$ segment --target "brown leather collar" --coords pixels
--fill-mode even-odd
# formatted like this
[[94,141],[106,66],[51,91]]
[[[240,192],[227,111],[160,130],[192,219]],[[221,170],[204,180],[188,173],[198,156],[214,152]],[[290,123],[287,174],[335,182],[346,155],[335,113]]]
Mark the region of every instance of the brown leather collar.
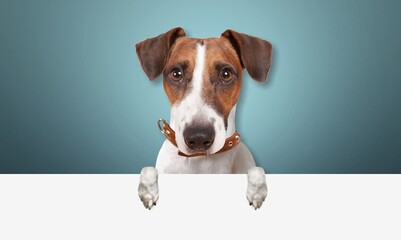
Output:
[[[159,119],[157,123],[160,130],[165,136],[174,146],[178,147],[176,140],[175,132],[164,119]],[[223,152],[230,150],[239,144],[241,140],[239,135],[237,131],[233,134],[233,135],[226,139],[224,146],[218,151],[215,154]],[[178,155],[188,157],[204,156],[209,155],[206,153],[196,153],[189,155],[186,154],[180,151],[178,151]]]

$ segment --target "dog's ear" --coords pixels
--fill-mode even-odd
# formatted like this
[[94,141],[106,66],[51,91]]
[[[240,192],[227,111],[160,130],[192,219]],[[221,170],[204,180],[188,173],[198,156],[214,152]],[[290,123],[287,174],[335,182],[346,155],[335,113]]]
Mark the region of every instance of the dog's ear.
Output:
[[269,42],[262,39],[244,34],[231,30],[227,30],[220,36],[227,38],[236,51],[240,59],[242,66],[246,68],[250,76],[255,80],[259,82],[266,82],[272,59],[272,46]]
[[144,71],[150,80],[156,79],[162,72],[165,66],[171,48],[175,42],[177,38],[185,36],[185,32],[182,28],[178,27],[173,29],[154,38],[147,39],[143,41],[136,44],[136,52],[142,67]]

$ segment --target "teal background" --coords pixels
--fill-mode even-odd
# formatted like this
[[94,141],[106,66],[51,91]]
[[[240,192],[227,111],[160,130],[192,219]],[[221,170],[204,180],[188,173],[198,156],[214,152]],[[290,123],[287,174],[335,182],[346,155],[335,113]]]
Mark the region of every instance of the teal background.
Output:
[[229,28],[268,40],[273,44],[273,63],[268,84],[257,84],[244,72],[244,84],[237,110],[237,128],[260,166],[270,173],[401,173],[401,1],[314,0],[240,1],[82,1],[39,0],[35,1],[0,1],[0,173],[138,173],[142,167],[155,164],[157,154],[164,139],[157,129],[156,120],[161,117],[169,119],[169,104],[160,80],[150,83],[141,69],[134,50],[134,44],[146,38],[152,37],[177,26],[182,26],[190,37],[216,37]]

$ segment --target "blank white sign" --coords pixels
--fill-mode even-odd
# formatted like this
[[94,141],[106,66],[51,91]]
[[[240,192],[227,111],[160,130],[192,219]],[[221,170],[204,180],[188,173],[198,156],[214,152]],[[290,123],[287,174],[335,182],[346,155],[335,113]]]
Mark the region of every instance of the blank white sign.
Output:
[[159,175],[160,200],[152,210],[145,209],[139,199],[137,192],[139,175],[0,175],[0,239],[238,239],[401,239],[401,175],[266,175],[269,189],[267,200],[261,209],[255,210],[249,206],[246,197],[247,175]]

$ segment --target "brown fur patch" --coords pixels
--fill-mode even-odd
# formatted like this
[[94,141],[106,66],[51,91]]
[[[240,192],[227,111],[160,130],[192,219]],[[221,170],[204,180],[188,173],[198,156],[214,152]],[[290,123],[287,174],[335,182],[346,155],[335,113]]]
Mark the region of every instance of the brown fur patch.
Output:
[[[176,42],[172,49],[163,73],[163,85],[171,105],[175,104],[182,100],[182,99],[189,90],[190,83],[192,79],[192,76],[195,65],[197,39],[187,38],[179,38]],[[183,72],[183,76],[182,80],[178,82],[169,78],[170,71],[176,67],[180,67]],[[180,64],[185,63],[184,66]]]

